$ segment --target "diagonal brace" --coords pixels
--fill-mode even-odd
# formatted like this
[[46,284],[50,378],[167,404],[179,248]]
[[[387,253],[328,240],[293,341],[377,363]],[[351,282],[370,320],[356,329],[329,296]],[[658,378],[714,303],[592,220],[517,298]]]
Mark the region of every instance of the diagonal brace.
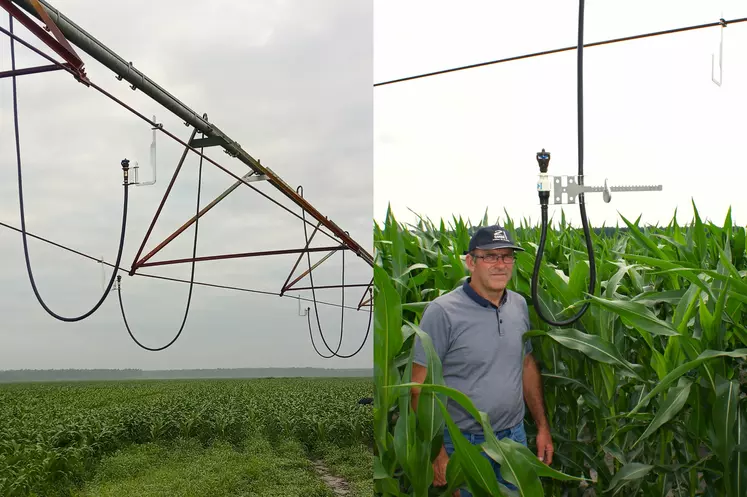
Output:
[[[143,259],[139,261],[138,260],[148,240],[164,206],[167,198],[173,186],[186,158],[189,149],[185,147],[185,148],[167,188],[148,229],[145,236],[135,257],[131,268],[128,275],[132,276],[135,272],[142,264],[146,260],[153,256],[157,250],[150,253]],[[195,136],[198,131],[195,127],[191,133],[190,140],[194,139]]]
[[358,310],[359,310],[364,306],[371,305],[373,300],[372,296],[368,299],[364,301],[365,298],[367,294],[370,294],[374,280],[372,277],[371,281],[364,292],[358,304],[357,309]]
[[[303,256],[303,252],[299,254],[299,255],[294,265],[284,283],[282,287],[280,292],[280,296],[283,296],[287,289],[289,280],[293,275],[299,264]],[[318,223],[305,245],[304,247],[308,249],[312,240],[318,231],[322,223]]]
[[289,284],[283,288],[283,292],[293,289],[297,290],[300,288],[294,288],[294,285],[319,266],[325,261],[331,257],[335,253],[334,251],[327,254],[313,265],[307,270],[306,270]]

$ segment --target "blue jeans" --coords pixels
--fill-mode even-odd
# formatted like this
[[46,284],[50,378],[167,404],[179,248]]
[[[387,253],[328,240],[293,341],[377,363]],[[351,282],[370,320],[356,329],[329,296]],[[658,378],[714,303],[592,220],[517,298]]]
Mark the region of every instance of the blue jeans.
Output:
[[[527,439],[523,420],[513,427],[495,432],[496,438],[501,439],[508,437],[512,440],[527,446]],[[485,452],[481,452],[481,455],[489,460],[499,482],[512,490],[516,490],[516,487],[502,478],[500,471],[500,464],[488,456]],[[483,433],[477,434],[462,432],[462,435],[468,439],[474,445],[480,445],[486,441]],[[450,435],[446,427],[444,430],[444,446],[446,451],[449,456],[454,452],[454,446]],[[461,497],[473,497],[467,488],[460,488],[460,493]]]

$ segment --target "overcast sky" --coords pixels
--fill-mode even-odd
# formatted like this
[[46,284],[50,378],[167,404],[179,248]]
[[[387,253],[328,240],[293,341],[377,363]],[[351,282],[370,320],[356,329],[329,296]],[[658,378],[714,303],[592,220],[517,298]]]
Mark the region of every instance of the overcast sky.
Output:
[[[305,198],[371,252],[373,126],[372,121],[372,2],[283,0],[256,2],[215,1],[99,2],[88,0],[54,0],[52,5],[194,110],[201,113],[292,186],[304,185]],[[166,352],[142,351],[127,335],[114,291],[96,314],[81,322],[65,324],[50,317],[35,300],[26,272],[21,235],[0,226],[0,369],[35,368],[200,368],[312,366],[317,367],[372,367],[372,332],[364,349],[353,359],[320,359],[312,349],[305,317],[298,316],[298,300],[195,286],[188,322],[180,339]],[[114,263],[119,241],[123,195],[121,159],[140,162],[142,182],[152,179],[148,158],[152,132],[148,125],[99,93],[80,84],[65,72],[54,72],[18,78],[24,195],[28,231]],[[302,222],[242,185],[202,219],[199,226],[198,255],[303,247]],[[74,317],[90,310],[102,293],[102,265],[30,238],[31,265],[43,299],[57,313]],[[122,291],[128,321],[139,340],[152,348],[169,343],[182,321],[189,285],[124,275]],[[122,265],[129,268],[181,155],[182,146],[159,133],[156,185],[130,188],[130,206]],[[196,281],[278,292],[295,262],[295,255],[197,263]],[[0,221],[20,228],[10,78],[0,80]],[[147,96],[116,80],[110,70],[77,48],[90,78],[186,141],[192,130]],[[145,251],[149,250],[195,214],[198,157],[190,153]],[[357,350],[366,332],[369,312],[346,310],[342,355]],[[201,205],[207,204],[235,181],[230,176],[205,162]],[[340,309],[319,305],[322,327],[329,345],[336,346],[340,332]],[[192,226],[152,260],[190,257],[194,232]],[[350,251],[346,254],[346,283],[369,283],[372,269]],[[339,252],[314,272],[316,285],[340,284],[341,256]],[[205,153],[238,175],[249,169],[216,146]],[[152,274],[189,279],[190,264],[141,269]],[[49,63],[16,44],[18,68]],[[300,214],[300,210],[269,184],[254,185]],[[10,70],[9,40],[3,35],[0,45],[0,70]],[[351,288],[345,295],[345,305],[357,306],[364,288]],[[317,291],[318,299],[340,304],[338,289]],[[44,45],[16,22],[15,32],[41,49]],[[332,246],[332,240],[318,234],[312,246]],[[3,11],[0,24],[7,29],[9,19]],[[314,323],[316,345],[324,350]],[[310,291],[292,293],[309,299]]]
[[[617,212],[632,220],[642,214],[642,223],[668,223],[677,208],[680,222],[691,221],[693,198],[702,216],[721,224],[730,205],[736,222],[747,225],[747,197],[744,193],[747,96],[747,22],[724,28],[722,87],[711,82],[711,54],[718,56],[721,28],[710,28],[584,49],[584,168],[587,185],[662,184],[663,192],[612,194],[612,203],[604,203],[601,194],[587,194],[587,214],[592,225],[624,225]],[[544,148],[552,153],[549,175],[577,175],[577,52],[572,51],[466,70],[375,88],[375,219],[383,221],[389,202],[400,221],[415,221],[409,209],[437,220],[455,215],[480,221],[487,207],[490,220],[504,219],[504,208],[514,219],[529,218],[536,224],[540,215],[536,185],[539,170],[535,154]],[[457,2],[414,0],[404,2],[385,0],[376,3],[374,81],[379,82],[502,58],[577,45],[578,1],[535,0],[520,2],[473,1]],[[738,1],[626,0],[586,1],[584,39],[586,43],[718,21],[722,14],[726,20],[747,16],[747,4]],[[570,221],[580,226],[578,204],[562,206]],[[548,209],[556,221],[560,218],[560,205]]]

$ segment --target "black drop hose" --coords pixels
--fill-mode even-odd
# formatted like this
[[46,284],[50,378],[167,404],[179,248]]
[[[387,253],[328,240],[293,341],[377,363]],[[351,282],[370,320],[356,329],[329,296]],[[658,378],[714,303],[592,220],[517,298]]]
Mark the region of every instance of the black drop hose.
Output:
[[[40,294],[36,284],[31,266],[28,245],[25,217],[25,210],[23,192],[22,166],[20,147],[17,90],[16,74],[12,78],[12,88],[14,123],[19,198],[22,238],[26,268],[33,291],[38,301],[47,313],[56,319],[65,322],[75,322],[80,321],[90,316],[97,311],[109,295],[118,271],[113,270],[109,283],[98,301],[90,310],[80,316],[68,317],[60,315],[51,310],[44,301]],[[122,255],[126,228],[128,205],[128,176],[129,162],[126,158],[121,163],[124,175],[124,193],[121,232],[115,268],[119,267]],[[11,36],[10,42],[11,62],[12,71],[16,70],[14,44],[14,40]],[[11,14],[10,18],[9,31],[13,34],[13,18]]]
[[[317,355],[323,358],[328,359],[334,357],[345,359],[352,358],[360,352],[365,344],[369,335],[371,328],[373,312],[373,305],[371,306],[366,333],[360,346],[352,354],[340,354],[339,352],[343,339],[344,328],[345,294],[345,251],[342,249],[342,270],[341,293],[342,302],[341,305],[341,319],[340,336],[337,348],[333,351],[327,343],[321,326],[320,321],[313,277],[313,269],[311,264],[310,255],[308,251],[306,253],[308,265],[308,271],[316,320],[320,335],[325,346],[331,355],[326,355],[319,350],[315,343],[313,336],[310,314],[310,307],[305,308],[310,339],[313,348]],[[310,242],[306,225],[305,210],[302,211],[305,245],[308,249]],[[303,187],[299,185],[296,192],[303,196]]]
[[[198,237],[199,219],[203,165],[203,148],[200,148],[200,158],[198,168],[198,181],[196,206],[195,227],[194,235],[188,296],[182,322],[175,336],[165,345],[158,347],[150,347],[143,344],[136,338],[127,320],[121,292],[121,284],[118,284],[117,288],[119,304],[121,313],[125,327],[130,337],[137,346],[147,351],[158,352],[165,350],[172,346],[181,336],[188,318],[193,294],[196,256]],[[207,119],[207,115],[203,113],[203,118]],[[121,282],[121,276],[118,276],[118,282]]]
[[[579,320],[589,307],[589,303],[585,302],[579,311],[572,317],[562,321],[555,321],[545,316],[539,304],[538,291],[538,277],[545,246],[548,220],[549,191],[539,191],[541,207],[541,235],[535,260],[531,284],[531,292],[534,308],[540,318],[552,326],[567,326]],[[583,186],[583,48],[584,8],[584,0],[579,0],[579,11],[577,61],[578,140],[578,184]],[[589,258],[590,272],[589,293],[593,295],[596,282],[596,268],[592,240],[585,207],[584,193],[582,191],[578,196],[581,219]],[[549,163],[549,153],[545,153],[544,149],[536,155],[540,165],[540,173],[546,173]]]

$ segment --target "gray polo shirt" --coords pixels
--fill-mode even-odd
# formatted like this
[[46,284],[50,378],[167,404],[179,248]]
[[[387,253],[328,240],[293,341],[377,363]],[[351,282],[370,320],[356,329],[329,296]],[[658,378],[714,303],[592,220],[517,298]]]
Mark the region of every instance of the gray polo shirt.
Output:
[[[478,295],[469,284],[469,278],[462,286],[448,293],[438,297],[428,304],[419,325],[430,337],[443,367],[443,375],[446,385],[462,392],[470,398],[478,410],[486,412],[495,431],[513,427],[524,418],[525,408],[523,396],[523,358],[532,350],[531,341],[522,341],[522,335],[530,329],[527,301],[519,293],[506,289],[499,307]],[[482,433],[482,427],[465,409],[449,398],[447,405],[447,411],[461,431],[472,433]],[[414,362],[427,366],[427,356],[420,340],[416,338]]]

